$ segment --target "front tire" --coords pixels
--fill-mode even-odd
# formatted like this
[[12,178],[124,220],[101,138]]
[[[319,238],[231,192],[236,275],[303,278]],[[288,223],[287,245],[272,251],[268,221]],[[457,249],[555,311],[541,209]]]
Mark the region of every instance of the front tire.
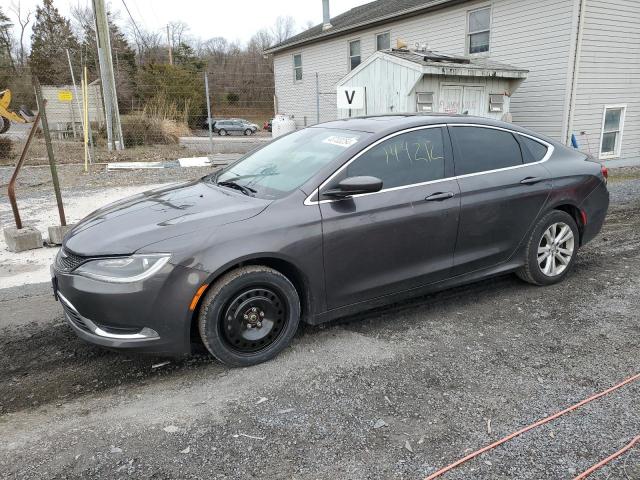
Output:
[[199,317],[199,329],[202,340],[209,352],[222,363],[232,367],[246,367],[270,360],[283,350],[290,342],[297,330],[300,318],[300,305],[298,293],[293,285],[286,277],[275,270],[262,266],[248,266],[231,271],[216,281],[204,298]]
[[246,135],[244,136],[249,136],[253,134],[253,131],[250,129],[246,129],[244,133]]
[[562,282],[573,266],[579,247],[579,233],[577,225],[573,217],[564,211],[554,210],[545,215],[535,227],[527,244],[525,265],[515,273],[524,281],[539,286],[556,284]]

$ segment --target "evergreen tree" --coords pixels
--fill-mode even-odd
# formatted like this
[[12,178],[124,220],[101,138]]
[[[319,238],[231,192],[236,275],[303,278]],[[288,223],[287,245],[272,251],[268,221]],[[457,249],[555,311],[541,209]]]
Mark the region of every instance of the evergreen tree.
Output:
[[[9,17],[6,16],[0,6],[0,72],[6,71],[6,69],[10,69],[15,70],[12,53],[13,43],[12,29],[13,25],[10,21]],[[0,85],[0,90],[2,90],[2,85]]]
[[41,83],[57,85],[68,84],[71,80],[67,60],[66,49],[79,51],[79,43],[72,30],[68,19],[64,18],[53,4],[53,0],[43,0],[43,5],[37,7],[32,37],[32,49],[29,59],[32,73],[38,77]]

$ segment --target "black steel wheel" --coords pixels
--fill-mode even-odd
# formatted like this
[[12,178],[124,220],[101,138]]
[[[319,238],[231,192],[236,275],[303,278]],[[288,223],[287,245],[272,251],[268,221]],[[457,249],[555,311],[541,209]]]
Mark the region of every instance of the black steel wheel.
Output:
[[275,342],[286,326],[288,317],[286,303],[281,299],[280,295],[267,286],[263,288],[252,288],[237,295],[231,300],[224,314],[224,320],[220,322],[221,334],[230,347],[242,353],[253,353],[265,348]]
[[225,364],[235,367],[254,365],[271,359],[287,346],[295,334],[299,323],[300,311],[299,297],[295,288],[287,278],[275,270],[261,266],[247,266],[227,273],[213,284],[203,300],[199,317],[199,328],[202,341],[212,355]]

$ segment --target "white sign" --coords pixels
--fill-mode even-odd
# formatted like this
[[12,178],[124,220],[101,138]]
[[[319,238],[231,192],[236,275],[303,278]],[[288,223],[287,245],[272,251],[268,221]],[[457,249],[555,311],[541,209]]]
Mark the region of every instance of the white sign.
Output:
[[365,88],[363,87],[337,86],[337,107],[341,109],[355,109],[357,110],[364,109],[365,105]]

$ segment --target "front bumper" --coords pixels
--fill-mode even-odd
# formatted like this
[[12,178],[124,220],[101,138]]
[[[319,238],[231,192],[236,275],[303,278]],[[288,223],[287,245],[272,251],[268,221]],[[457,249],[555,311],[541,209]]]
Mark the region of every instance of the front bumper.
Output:
[[205,273],[192,269],[168,264],[153,276],[143,281],[125,284],[108,283],[69,273],[63,273],[52,267],[54,291],[62,305],[66,320],[77,335],[85,341],[108,348],[158,354],[175,355],[191,353],[191,328],[192,312],[188,309],[192,298],[206,277]]

